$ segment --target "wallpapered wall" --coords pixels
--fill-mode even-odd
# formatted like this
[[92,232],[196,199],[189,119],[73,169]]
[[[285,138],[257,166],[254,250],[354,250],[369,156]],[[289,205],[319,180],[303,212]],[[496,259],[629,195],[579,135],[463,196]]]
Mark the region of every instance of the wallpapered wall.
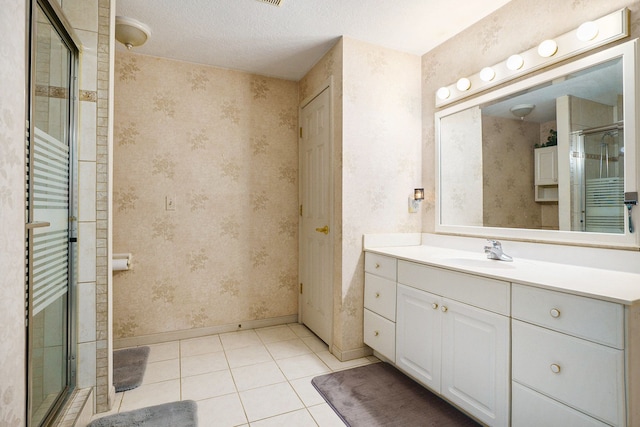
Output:
[[336,210],[335,215],[336,223],[341,225],[335,239],[336,243],[334,273],[334,350],[339,357],[348,358],[355,357],[365,351],[362,344],[363,276],[362,235],[366,233],[393,232],[417,232],[420,228],[421,215],[408,213],[407,198],[414,188],[421,186],[420,153],[421,120],[420,115],[420,57],[391,50],[345,37],[300,81],[301,100],[306,98],[332,74],[334,85],[334,167]]
[[435,92],[439,87],[453,83],[460,77],[471,75],[478,72],[482,67],[503,61],[511,54],[521,52],[536,46],[540,41],[562,34],[578,27],[582,22],[602,16],[627,6],[631,11],[631,39],[640,36],[640,2],[629,0],[544,0],[533,2],[526,0],[512,0],[503,7],[466,30],[422,56],[422,93],[423,147],[423,181],[425,188],[425,208],[422,228],[424,232],[433,232],[435,228],[435,130],[434,122],[435,106]]
[[[134,269],[114,274],[114,339],[140,336],[297,314],[298,214],[297,210],[298,170],[297,128],[298,88],[297,83],[238,72],[119,51],[116,56],[114,146],[114,252],[132,252]],[[175,210],[166,210],[166,197],[174,198]]]
[[2,84],[2,102],[0,106],[0,178],[0,246],[2,250],[0,257],[0,320],[0,332],[0,376],[4,379],[0,383],[0,426],[17,427],[25,425],[25,377],[24,280],[24,166],[24,133],[25,103],[24,90],[26,83],[25,55],[26,31],[26,7],[24,2],[10,2],[3,6],[3,11],[0,15],[0,26],[5,33],[0,44],[0,80]]

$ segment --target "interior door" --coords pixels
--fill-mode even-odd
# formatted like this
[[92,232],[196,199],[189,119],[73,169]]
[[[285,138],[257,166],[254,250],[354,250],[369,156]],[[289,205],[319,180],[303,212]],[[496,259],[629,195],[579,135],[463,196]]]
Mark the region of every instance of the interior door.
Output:
[[301,321],[324,341],[331,344],[332,323],[333,271],[332,249],[333,233],[331,219],[333,207],[332,201],[331,158],[330,93],[330,89],[326,88],[301,109],[300,163],[300,265],[301,295]]
[[72,253],[71,241],[75,239],[72,225],[72,150],[74,90],[74,77],[77,49],[60,25],[57,8],[44,1],[33,2],[32,20],[30,95],[30,117],[26,150],[28,157],[26,175],[27,200],[26,225],[27,251],[26,285],[28,353],[28,425],[37,426],[48,424],[75,384],[72,352],[70,347],[72,306],[70,296],[72,277]]

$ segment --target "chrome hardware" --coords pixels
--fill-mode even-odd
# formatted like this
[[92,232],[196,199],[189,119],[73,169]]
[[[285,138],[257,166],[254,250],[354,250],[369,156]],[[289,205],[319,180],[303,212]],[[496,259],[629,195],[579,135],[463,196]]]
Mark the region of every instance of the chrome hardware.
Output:
[[437,309],[438,308],[438,304],[437,303],[433,303],[432,306],[433,309]]
[[378,292],[375,293],[375,298],[379,298],[380,297],[380,293]]
[[447,312],[448,310],[449,309],[445,306],[442,306],[441,309],[442,312]]
[[374,331],[374,336],[379,336],[379,331]]
[[560,311],[558,309],[554,308],[550,310],[550,314],[553,318],[557,318],[560,317]]
[[557,364],[552,364],[551,363],[550,368],[552,372],[557,374],[560,373],[561,369],[559,365]]
[[48,227],[51,225],[50,222],[40,221],[35,221],[37,222],[33,222],[25,224],[25,229],[28,230],[37,228],[41,228]]
[[325,235],[329,233],[329,229],[328,225],[323,226],[325,227],[320,228],[316,228],[315,231],[320,232],[325,234]]
[[488,259],[498,260],[510,262],[514,259],[510,256],[503,253],[502,247],[500,242],[496,240],[486,239],[489,244],[488,246],[484,246],[484,251]]

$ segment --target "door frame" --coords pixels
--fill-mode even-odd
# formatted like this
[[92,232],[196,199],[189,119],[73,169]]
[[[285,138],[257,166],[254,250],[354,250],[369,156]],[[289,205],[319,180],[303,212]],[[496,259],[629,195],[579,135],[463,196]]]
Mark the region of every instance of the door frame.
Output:
[[[69,48],[72,55],[69,73],[69,109],[68,128],[69,150],[69,223],[67,307],[66,313],[67,353],[66,368],[67,386],[59,395],[55,404],[50,408],[50,412],[42,421],[42,425],[46,425],[55,419],[75,388],[77,375],[77,265],[78,169],[77,145],[79,100],[78,95],[78,78],[81,42],[59,4],[54,0],[29,0],[27,17],[28,39],[26,49],[26,69],[28,73],[26,81],[26,130],[25,149],[32,146],[35,135],[34,113],[36,93],[36,76],[37,26],[35,9],[39,6],[47,17],[65,45]],[[30,292],[30,283],[25,270],[25,299],[29,309],[25,315],[26,389],[26,419],[29,426],[31,422],[31,393],[32,373],[30,368],[32,359],[30,327],[33,323],[32,314],[32,296]],[[25,229],[25,239],[31,249],[33,242],[33,226],[27,223]],[[30,254],[26,260],[25,268],[32,272],[32,260]],[[27,159],[30,166],[33,162],[33,150],[28,150]],[[25,220],[30,221],[30,208],[25,205]],[[29,197],[30,188],[26,187],[25,197]],[[25,170],[25,184],[27,184],[27,176]]]
[[[329,308],[331,321],[330,330],[330,335],[329,350],[331,353],[333,349],[335,302],[335,291],[336,287],[335,274],[335,266],[334,251],[336,239],[335,219],[334,162],[335,149],[334,138],[334,110],[333,105],[334,97],[333,86],[334,86],[332,75],[312,91],[310,95],[306,97],[300,102],[298,110],[298,128],[302,129],[302,110],[324,91],[328,90],[329,147],[329,205],[329,209],[330,215],[328,224],[331,231],[328,235],[330,252],[329,257],[332,261],[329,267],[331,271],[331,290],[332,300]],[[302,293],[302,278],[304,275],[304,267],[302,263],[303,238],[302,215],[299,215],[298,238],[299,245],[298,260],[298,282],[300,282],[298,304],[298,323],[302,323],[304,306],[303,298],[299,297]],[[298,152],[298,205],[301,205],[303,165],[302,153],[300,147],[302,138],[299,131]]]

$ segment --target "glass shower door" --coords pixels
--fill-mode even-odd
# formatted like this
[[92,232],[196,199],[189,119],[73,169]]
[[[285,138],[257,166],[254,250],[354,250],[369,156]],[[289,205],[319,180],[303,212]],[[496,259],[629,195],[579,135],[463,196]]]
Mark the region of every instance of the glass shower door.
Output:
[[47,423],[64,400],[76,380],[72,377],[70,343],[70,294],[72,274],[71,229],[71,134],[72,124],[75,52],[53,23],[55,19],[50,9],[37,4],[33,10],[31,97],[29,137],[27,143],[28,162],[27,167],[27,260],[28,406],[29,425],[38,426]]

